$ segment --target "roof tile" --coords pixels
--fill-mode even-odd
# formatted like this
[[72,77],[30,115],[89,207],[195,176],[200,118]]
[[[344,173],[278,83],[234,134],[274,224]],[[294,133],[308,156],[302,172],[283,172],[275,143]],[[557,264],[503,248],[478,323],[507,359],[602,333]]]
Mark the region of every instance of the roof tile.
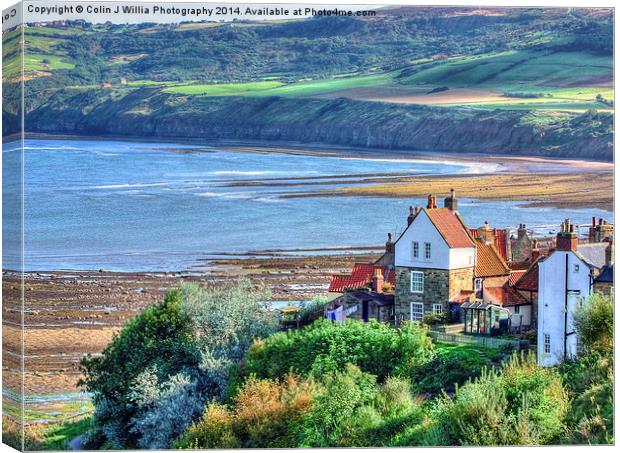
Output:
[[493,245],[490,245],[478,239],[476,242],[476,260],[474,272],[476,277],[487,277],[505,275],[509,274],[510,270],[506,264],[502,259]]
[[470,237],[466,228],[462,222],[453,211],[447,208],[434,208],[432,209],[424,209],[430,219],[447,243],[450,248],[463,248],[474,247],[471,237]]

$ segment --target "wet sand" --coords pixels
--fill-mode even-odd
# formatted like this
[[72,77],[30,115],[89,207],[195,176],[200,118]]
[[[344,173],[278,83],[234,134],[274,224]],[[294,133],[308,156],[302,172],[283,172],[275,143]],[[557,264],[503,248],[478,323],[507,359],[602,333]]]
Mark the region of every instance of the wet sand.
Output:
[[517,201],[528,207],[543,206],[563,208],[597,208],[613,212],[613,172],[588,172],[586,173],[551,174],[544,173],[504,174],[457,176],[429,176],[394,178],[386,184],[384,180],[377,184],[358,187],[337,188],[333,190],[309,192],[302,194],[293,194],[288,197],[362,196],[399,197],[424,197],[431,193],[441,196],[449,193],[450,189],[456,189],[458,197],[500,201]]

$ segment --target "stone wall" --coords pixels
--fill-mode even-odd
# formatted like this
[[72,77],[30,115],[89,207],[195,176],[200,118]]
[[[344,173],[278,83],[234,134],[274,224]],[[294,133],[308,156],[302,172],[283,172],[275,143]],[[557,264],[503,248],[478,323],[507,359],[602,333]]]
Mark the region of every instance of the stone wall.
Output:
[[[397,322],[410,319],[410,303],[415,302],[420,302],[424,304],[424,314],[430,314],[433,310],[433,304],[442,304],[444,312],[449,311],[449,299],[457,295],[463,290],[473,290],[473,267],[460,269],[449,270],[396,267],[395,314]],[[419,271],[424,272],[424,293],[412,293],[410,289],[411,271]]]

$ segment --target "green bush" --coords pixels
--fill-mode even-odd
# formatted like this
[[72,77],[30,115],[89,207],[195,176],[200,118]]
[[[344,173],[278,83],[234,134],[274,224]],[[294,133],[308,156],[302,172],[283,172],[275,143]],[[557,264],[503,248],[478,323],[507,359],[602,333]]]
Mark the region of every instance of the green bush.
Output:
[[99,357],[88,357],[80,364],[85,377],[81,384],[92,394],[95,405],[94,427],[88,435],[88,448],[167,448],[203,410],[207,402],[225,398],[230,369],[240,361],[254,339],[274,331],[277,327],[275,316],[263,308],[262,302],[270,296],[265,291],[257,290],[246,279],[221,287],[202,287],[186,283],[178,289],[169,292],[161,304],[147,308],[128,323]]
[[453,393],[457,387],[469,380],[480,376],[485,368],[489,370],[493,368],[493,361],[491,354],[487,354],[478,349],[470,348],[456,348],[445,354],[439,354],[436,358],[415,370],[410,376],[413,387],[416,393],[425,394],[432,396],[437,396],[443,392]]
[[613,336],[614,332],[613,319],[613,301],[611,296],[595,293],[577,310],[574,316],[574,322],[575,328],[584,347],[587,351],[605,353],[613,349]]
[[498,372],[485,372],[477,379],[458,388],[453,398],[444,397],[438,400],[432,412],[435,423],[426,435],[425,444],[430,445],[534,445],[549,444],[558,441],[565,429],[563,421],[568,409],[568,397],[562,385],[561,379],[557,371],[539,367],[533,355],[519,357],[515,354]]
[[614,410],[613,391],[614,376],[613,369],[613,356],[610,350],[605,356],[598,353],[592,353],[561,365],[560,372],[571,399],[571,408],[567,417],[567,422],[569,434],[564,441],[568,443],[589,444],[608,444],[613,443],[613,414]]
[[311,325],[299,330],[278,333],[255,343],[246,354],[244,371],[248,375],[253,374],[262,378],[283,378],[288,372],[304,375],[324,376],[343,369],[348,362],[359,367],[362,371],[375,375],[382,382],[388,375],[406,373],[432,359],[435,353],[433,344],[424,326],[408,323],[397,330],[379,322],[364,323],[350,320],[341,325],[327,320],[319,320]]

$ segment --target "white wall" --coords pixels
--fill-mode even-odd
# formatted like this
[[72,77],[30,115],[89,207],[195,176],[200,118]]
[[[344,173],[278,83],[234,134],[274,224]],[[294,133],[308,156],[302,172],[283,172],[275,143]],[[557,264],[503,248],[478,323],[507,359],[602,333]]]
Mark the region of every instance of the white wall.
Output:
[[531,326],[532,319],[531,315],[532,305],[519,305],[519,313],[516,313],[516,307],[512,306],[506,307],[510,312],[512,316],[511,319],[511,327],[516,328],[521,326],[526,327]]
[[[450,249],[448,245],[429,218],[425,211],[421,211],[417,216],[413,222],[395,244],[395,265],[398,267],[413,267],[435,269],[455,269],[473,266],[475,257],[475,247]],[[428,260],[424,258],[424,244],[427,242],[431,244],[431,259]],[[414,259],[412,255],[412,245],[413,241],[417,241],[419,245],[419,251],[418,258]]]
[[[591,292],[590,277],[590,268],[572,252],[556,251],[539,264],[538,322],[537,331],[537,337],[538,363],[544,366],[553,366],[559,364],[564,358],[564,353],[565,315],[564,317],[566,288],[570,290],[575,290],[568,293],[568,315],[566,333],[574,332],[573,323],[573,315],[577,306],[585,300]],[[575,357],[577,350],[577,342],[576,333],[568,336],[566,341],[567,357]],[[550,353],[544,353],[544,339],[545,334],[550,335],[551,345]],[[565,283],[566,256],[568,256],[568,284]],[[574,266],[579,266],[578,271]]]

